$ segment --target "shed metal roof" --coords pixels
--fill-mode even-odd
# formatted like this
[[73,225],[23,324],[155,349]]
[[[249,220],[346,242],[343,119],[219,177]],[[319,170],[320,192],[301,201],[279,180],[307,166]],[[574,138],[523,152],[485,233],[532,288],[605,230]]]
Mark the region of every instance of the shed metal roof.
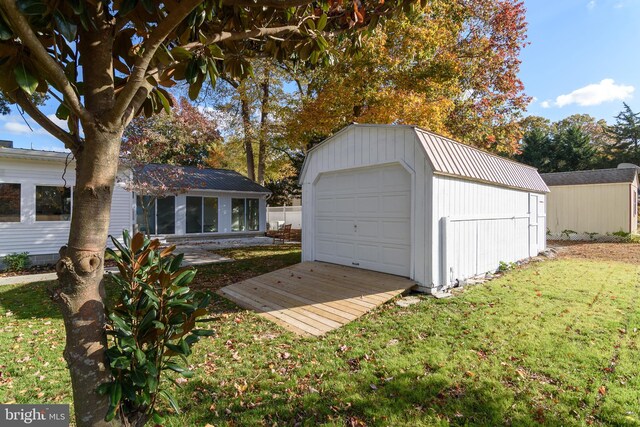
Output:
[[542,193],[550,192],[536,168],[519,163],[425,130],[419,128],[415,128],[418,137],[424,148],[435,174],[453,176],[471,180],[501,185],[513,188]]
[[234,171],[225,169],[216,169],[181,166],[158,164],[149,164],[140,168],[135,171],[137,179],[152,186],[165,184],[163,185],[175,188],[181,188],[224,191],[251,192],[268,194],[271,193],[268,189],[252,181],[246,177]]
[[613,183],[632,183],[640,169],[636,168],[616,168],[612,169],[608,169],[562,172],[540,174],[542,178],[548,186],[575,185],[600,184]]

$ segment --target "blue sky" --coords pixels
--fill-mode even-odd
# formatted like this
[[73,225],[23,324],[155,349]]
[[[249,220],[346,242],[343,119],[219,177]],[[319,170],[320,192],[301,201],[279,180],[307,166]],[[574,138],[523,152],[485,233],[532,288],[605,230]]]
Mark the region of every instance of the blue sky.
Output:
[[622,102],[627,102],[634,111],[640,110],[640,0],[524,0],[527,11],[529,45],[523,51],[520,77],[525,85],[526,93],[534,98],[528,109],[528,114],[543,116],[555,121],[576,113],[589,114],[599,119],[604,119],[611,123],[623,107]]
[[[523,50],[520,76],[524,83],[526,93],[534,98],[526,114],[543,116],[555,121],[576,113],[588,114],[611,123],[614,117],[622,108],[622,101],[627,102],[634,111],[640,111],[640,0],[526,0],[529,45]],[[16,147],[52,150],[63,150],[62,144],[28,119],[33,131],[29,129],[20,115],[15,112],[8,116],[0,116],[0,139],[13,140]],[[54,107],[45,107],[45,113],[54,118]]]

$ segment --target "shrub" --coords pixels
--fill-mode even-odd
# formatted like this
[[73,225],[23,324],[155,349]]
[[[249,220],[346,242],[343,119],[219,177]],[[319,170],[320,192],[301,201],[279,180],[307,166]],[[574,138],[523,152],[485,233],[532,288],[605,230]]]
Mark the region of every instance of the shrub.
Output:
[[3,257],[3,262],[7,271],[13,271],[15,272],[24,270],[29,267],[30,263],[29,252],[23,252],[21,253],[12,253],[8,254]]
[[571,239],[571,235],[577,234],[577,232],[573,230],[567,229],[566,229],[561,232],[561,236],[562,236],[570,240]]
[[162,396],[177,413],[179,409],[174,398],[165,387],[167,371],[173,371],[186,378],[193,374],[185,366],[192,347],[201,337],[213,335],[211,330],[195,329],[198,318],[206,314],[210,295],[195,294],[189,287],[197,270],[180,267],[183,255],[173,256],[174,246],[161,250],[158,239],[150,240],[138,232],[132,239],[125,230],[123,234],[124,246],[112,237],[113,243],[119,251],[107,250],[116,263],[120,274],[110,276],[113,284],[118,287],[121,294],[115,307],[109,314],[107,324],[108,344],[107,357],[114,380],[100,385],[97,391],[110,396],[110,408],[104,420],[109,421],[118,415],[124,425],[142,426],[151,418],[157,424],[164,422],[156,407],[157,398]]

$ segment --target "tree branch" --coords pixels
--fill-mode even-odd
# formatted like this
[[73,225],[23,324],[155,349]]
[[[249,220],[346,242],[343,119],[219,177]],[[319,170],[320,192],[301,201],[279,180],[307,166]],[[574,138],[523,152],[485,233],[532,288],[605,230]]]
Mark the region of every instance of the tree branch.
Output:
[[65,75],[62,69],[59,65],[47,52],[44,47],[40,42],[27,21],[17,8],[15,0],[0,0],[0,6],[6,15],[10,25],[25,46],[29,48],[34,58],[43,69],[44,73],[48,76],[62,94],[71,111],[83,120],[88,121],[92,121],[92,116],[82,105],[73,87]]
[[142,105],[153,89],[154,87],[149,83],[145,80],[141,86],[138,89],[136,93],[132,99],[128,107],[125,111],[122,118],[123,123],[125,127],[131,122]]
[[169,35],[191,11],[201,3],[201,0],[185,0],[179,4],[177,8],[171,11],[150,34],[148,39],[143,43],[142,50],[144,53],[138,57],[127,82],[117,99],[113,110],[108,119],[108,122],[123,121],[125,120],[124,114],[128,109],[132,101],[146,80],[146,76],[149,65],[157,50]]
[[49,133],[64,143],[65,147],[71,150],[75,154],[80,147],[80,140],[58,126],[49,119],[39,108],[35,106],[31,100],[21,89],[17,89],[10,94],[11,98],[37,123]]

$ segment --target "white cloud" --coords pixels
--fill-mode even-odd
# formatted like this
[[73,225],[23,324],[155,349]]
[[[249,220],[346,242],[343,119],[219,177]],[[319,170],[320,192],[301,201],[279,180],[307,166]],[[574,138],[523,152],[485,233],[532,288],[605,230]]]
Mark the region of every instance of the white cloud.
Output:
[[14,121],[11,121],[4,124],[4,129],[9,132],[13,134],[26,134],[34,132],[32,130],[27,124]]
[[551,106],[550,101],[546,100],[544,101],[542,101],[540,105],[542,106],[540,107],[547,109],[545,108],[550,108]]
[[603,79],[601,82],[589,85],[575,90],[569,93],[558,96],[555,101],[554,105],[558,107],[563,107],[567,105],[576,104],[580,106],[592,106],[599,105],[606,102],[624,100],[630,98],[635,90],[634,86],[616,85],[613,79]]
[[589,10],[593,10],[596,6],[596,0],[590,0],[587,4],[587,9]]

